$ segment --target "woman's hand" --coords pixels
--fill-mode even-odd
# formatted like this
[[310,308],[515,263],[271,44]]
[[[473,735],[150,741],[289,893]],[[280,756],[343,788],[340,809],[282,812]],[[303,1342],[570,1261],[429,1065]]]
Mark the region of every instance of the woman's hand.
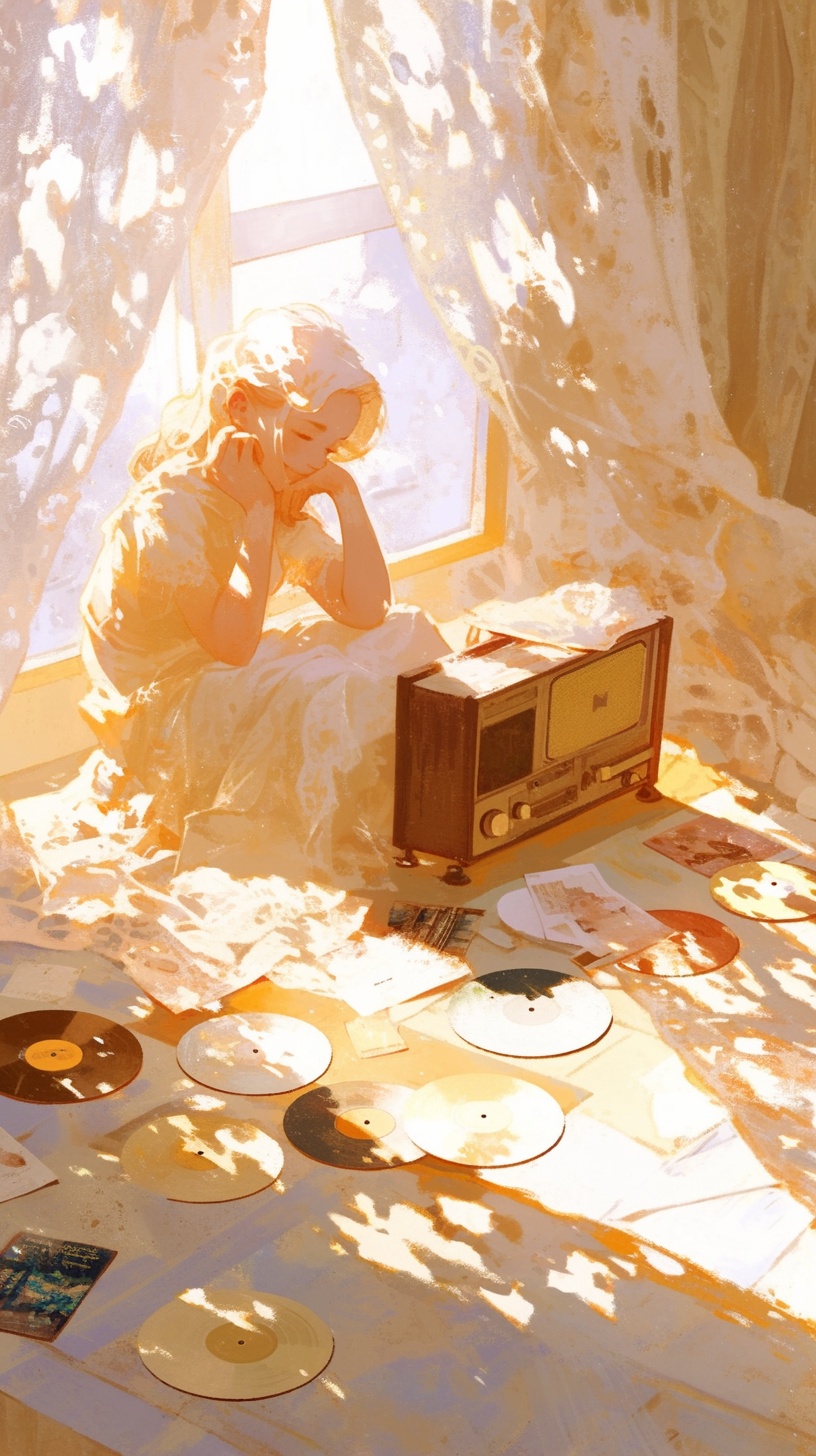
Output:
[[208,463],[220,488],[241,506],[248,515],[254,505],[274,506],[275,495],[268,479],[262,468],[263,454],[261,444],[254,435],[237,431],[228,426],[217,434],[209,453]]
[[282,525],[292,525],[305,518],[304,507],[311,495],[328,494],[335,502],[350,491],[357,493],[356,484],[349,473],[333,462],[327,462],[325,466],[311,475],[304,477],[275,494],[277,517]]

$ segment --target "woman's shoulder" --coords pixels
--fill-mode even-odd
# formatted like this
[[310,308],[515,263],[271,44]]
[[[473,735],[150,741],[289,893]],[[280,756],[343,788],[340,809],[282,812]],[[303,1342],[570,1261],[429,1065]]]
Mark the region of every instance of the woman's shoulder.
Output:
[[205,529],[212,514],[229,515],[229,501],[227,497],[192,467],[185,467],[184,462],[170,462],[157,468],[131,487],[120,507],[136,522],[159,529],[184,527],[190,529]]

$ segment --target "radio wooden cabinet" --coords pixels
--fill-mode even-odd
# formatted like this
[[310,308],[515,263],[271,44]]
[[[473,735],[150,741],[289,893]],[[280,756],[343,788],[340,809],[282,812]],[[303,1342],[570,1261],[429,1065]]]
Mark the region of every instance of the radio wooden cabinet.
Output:
[[672,619],[664,616],[621,637],[608,649],[590,651],[549,647],[498,634],[468,650],[400,675],[397,680],[394,844],[407,852],[419,850],[467,864],[501,845],[542,831],[605,799],[653,784],[658,774]]

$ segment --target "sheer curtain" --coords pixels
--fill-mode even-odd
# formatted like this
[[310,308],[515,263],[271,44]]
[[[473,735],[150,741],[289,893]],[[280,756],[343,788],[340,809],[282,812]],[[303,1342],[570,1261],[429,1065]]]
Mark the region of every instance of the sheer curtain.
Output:
[[[813,52],[814,13],[808,0],[780,0],[771,19],[759,21],[736,3],[719,31],[707,0],[569,0],[511,4],[483,0],[329,0],[347,92],[415,270],[460,357],[512,431],[521,468],[510,502],[506,548],[461,572],[461,595],[519,597],[579,578],[633,584],[677,621],[668,725],[711,739],[734,767],[794,795],[812,780],[816,757],[816,520],[781,497],[806,409],[816,327],[812,278]],[[751,105],[763,94],[756,63],[763,46],[772,59],[776,90],[755,115]],[[787,70],[783,44],[795,48],[795,68]],[[752,213],[751,189],[766,187]]]
[[191,230],[233,143],[254,119],[263,91],[264,47],[269,0],[70,0],[32,5],[26,0],[7,0],[0,16],[0,67],[4,100],[0,153],[0,388],[4,414],[0,422],[0,705],[25,657],[28,629],[59,541],[92,456],[121,410],[128,384],[141,361]]

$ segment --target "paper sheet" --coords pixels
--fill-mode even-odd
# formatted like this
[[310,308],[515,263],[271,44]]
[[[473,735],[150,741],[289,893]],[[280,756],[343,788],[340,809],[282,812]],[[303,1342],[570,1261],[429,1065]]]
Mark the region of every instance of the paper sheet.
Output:
[[0,1202],[5,1202],[57,1182],[57,1176],[31,1152],[0,1127]]
[[544,936],[551,944],[568,949],[577,945],[580,949],[573,959],[584,968],[614,963],[622,957],[643,950],[665,938],[667,928],[641,908],[618,894],[611,888],[592,863],[527,874],[525,880],[540,919]]
[[464,964],[450,956],[438,953],[423,944],[407,942],[397,935],[390,935],[383,938],[364,936],[358,941],[350,941],[331,957],[330,969],[335,981],[336,993],[362,1017],[409,1000],[425,992],[450,983],[471,973]]
[[79,967],[46,961],[25,960],[19,963],[0,991],[0,995],[21,1000],[31,1000],[53,1005],[63,1002],[72,995],[80,973]]
[[366,1017],[359,1017],[346,1023],[347,1032],[357,1055],[362,1058],[370,1058],[390,1054],[407,1049],[407,1044],[394,1024],[386,1013],[379,1013]]
[[516,603],[494,600],[473,609],[465,615],[475,625],[531,641],[569,648],[602,649],[610,646],[623,634],[653,623],[660,614],[649,608],[633,587],[610,588],[594,582],[578,582],[565,585],[552,592]]

